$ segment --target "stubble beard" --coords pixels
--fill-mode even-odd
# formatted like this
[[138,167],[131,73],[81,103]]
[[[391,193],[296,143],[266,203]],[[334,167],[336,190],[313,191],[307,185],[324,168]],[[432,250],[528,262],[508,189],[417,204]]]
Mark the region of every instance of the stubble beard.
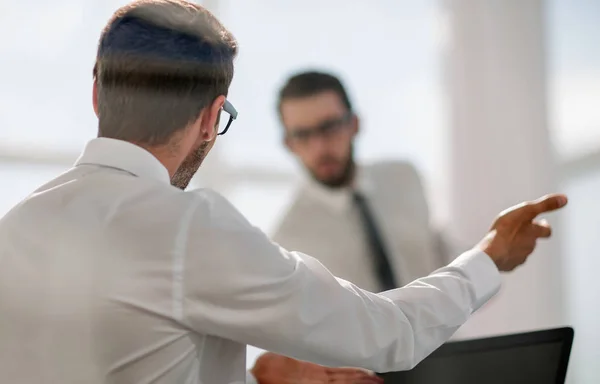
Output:
[[182,190],[185,190],[201,165],[207,154],[207,150],[210,143],[204,142],[194,151],[188,155],[184,161],[171,178],[171,184],[176,187]]

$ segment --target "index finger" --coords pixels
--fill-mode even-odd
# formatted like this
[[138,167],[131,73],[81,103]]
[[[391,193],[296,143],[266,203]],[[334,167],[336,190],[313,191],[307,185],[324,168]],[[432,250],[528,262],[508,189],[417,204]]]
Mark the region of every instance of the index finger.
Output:
[[515,220],[520,221],[532,221],[537,216],[543,213],[553,211],[564,207],[567,203],[567,199],[565,195],[561,194],[553,194],[551,195],[547,195],[541,198],[531,202],[523,203],[508,209],[500,214],[500,218],[505,221],[511,221]]
[[569,202],[566,196],[562,194],[553,194],[551,195],[547,195],[533,202],[527,206],[529,210],[528,214],[530,215],[532,219],[541,214],[557,210],[565,206]]

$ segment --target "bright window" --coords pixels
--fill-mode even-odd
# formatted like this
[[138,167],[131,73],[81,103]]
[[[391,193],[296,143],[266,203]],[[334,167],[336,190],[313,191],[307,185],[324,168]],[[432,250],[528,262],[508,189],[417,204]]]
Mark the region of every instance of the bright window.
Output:
[[571,156],[583,151],[595,150],[600,147],[600,109],[598,105],[600,98],[600,51],[598,43],[600,39],[600,2],[593,0],[549,0],[548,5],[548,35],[550,110],[550,122],[554,132],[557,148],[562,155]]
[[0,188],[0,218],[6,214],[11,208],[22,200],[39,187],[65,171],[68,167],[58,167],[29,164],[9,163],[4,163],[0,162],[0,180],[2,180],[2,188]]

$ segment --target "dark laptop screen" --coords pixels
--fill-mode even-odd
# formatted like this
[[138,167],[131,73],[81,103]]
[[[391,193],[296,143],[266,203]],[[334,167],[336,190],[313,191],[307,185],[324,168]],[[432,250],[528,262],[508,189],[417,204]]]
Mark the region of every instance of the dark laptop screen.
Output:
[[486,339],[482,340],[448,343],[422,362],[411,371],[390,373],[383,375],[387,384],[507,384],[550,384],[563,383],[569,356],[572,339],[554,337],[544,340],[516,341],[517,335],[506,336],[507,343],[503,343],[503,337],[494,339],[489,345],[485,345]]

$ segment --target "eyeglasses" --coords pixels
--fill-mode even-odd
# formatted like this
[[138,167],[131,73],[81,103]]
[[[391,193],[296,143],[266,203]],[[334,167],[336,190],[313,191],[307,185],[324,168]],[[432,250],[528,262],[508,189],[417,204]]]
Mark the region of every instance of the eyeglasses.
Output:
[[312,137],[330,137],[348,127],[348,124],[354,115],[352,112],[349,112],[341,117],[328,120],[323,122],[316,127],[312,128],[306,128],[296,129],[288,131],[286,135],[287,139],[291,140],[300,144],[305,144],[309,142]]
[[219,123],[218,121],[219,128],[217,134],[220,135],[224,135],[229,129],[232,123],[237,117],[238,113],[234,106],[227,100],[225,100],[224,104],[221,109],[221,114],[223,111],[229,114],[229,119],[228,117],[227,123],[223,124],[225,120],[221,120],[221,115],[219,115]]

